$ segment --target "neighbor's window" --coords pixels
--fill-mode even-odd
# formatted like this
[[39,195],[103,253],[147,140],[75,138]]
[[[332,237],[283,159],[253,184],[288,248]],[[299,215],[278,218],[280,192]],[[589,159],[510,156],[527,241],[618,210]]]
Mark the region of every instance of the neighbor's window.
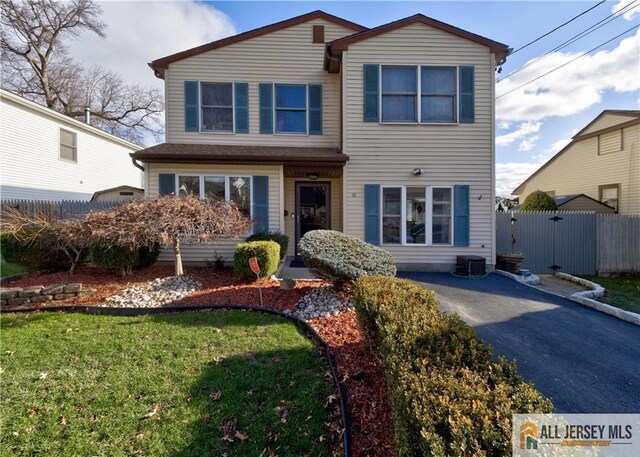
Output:
[[382,224],[383,242],[390,244],[394,243],[399,244],[401,241],[400,235],[401,231],[401,195],[402,191],[401,188],[383,188],[382,217]]
[[432,193],[432,244],[451,244],[452,207],[452,188],[433,188]]
[[611,185],[600,186],[600,201],[605,204],[609,206],[614,208],[617,214],[619,207],[619,197],[620,199],[619,184],[615,184]]
[[236,205],[245,215],[250,216],[251,179],[248,177],[230,177],[229,196],[229,200],[235,203]]
[[206,132],[233,132],[233,83],[207,83],[203,82],[201,85],[201,131]]
[[408,67],[386,66],[382,68],[382,84],[381,88],[382,106],[382,122],[415,122],[417,119],[417,88],[416,67]]
[[60,129],[60,139],[59,158],[65,160],[77,162],[77,134],[73,132],[64,129]]
[[382,241],[386,244],[452,245],[453,206],[453,187],[419,187],[384,187],[382,195]]
[[275,85],[275,104],[276,126],[276,133],[307,133],[307,108],[306,85]]
[[457,118],[456,113],[456,89],[457,85],[456,78],[456,67],[421,67],[421,122],[426,123],[455,123]]

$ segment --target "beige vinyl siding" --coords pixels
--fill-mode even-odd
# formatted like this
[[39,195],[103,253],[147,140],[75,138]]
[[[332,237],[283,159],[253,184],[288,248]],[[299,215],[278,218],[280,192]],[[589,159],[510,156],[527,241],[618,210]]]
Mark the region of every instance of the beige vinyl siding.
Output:
[[295,218],[290,216],[296,212],[295,191],[296,193],[296,182],[307,182],[330,183],[330,222],[332,230],[343,231],[342,217],[343,213],[342,202],[342,178],[321,178],[314,180],[295,178],[284,178],[285,204],[285,208],[289,214],[285,219],[285,232],[289,237],[290,240],[287,255],[295,255]]
[[[133,199],[140,198],[144,198],[144,191],[137,189],[118,189],[112,191],[100,193],[93,201],[129,201]],[[122,192],[132,192],[134,195],[121,195]]]
[[622,129],[607,133],[598,136],[598,154],[605,154],[620,151],[622,148]]
[[587,134],[592,133],[623,123],[634,120],[636,117],[632,116],[628,116],[608,113],[606,113],[592,125],[587,129],[581,133],[581,136]]
[[[340,100],[339,75],[323,71],[324,44],[312,44],[312,30],[314,25],[325,25],[325,40],[330,41],[354,33],[348,28],[320,19],[316,19],[265,35],[233,44],[173,63],[165,73],[166,101],[167,143],[201,143],[262,145],[338,147],[340,143]],[[184,80],[194,80],[216,82],[249,82],[249,134],[201,133],[184,131]],[[259,133],[259,112],[258,83],[276,83],[323,84],[323,135],[273,135]]]
[[[159,191],[159,173],[207,175],[212,176],[269,176],[269,231],[281,231],[280,216],[282,209],[280,203],[280,191],[282,183],[280,177],[281,165],[194,165],[174,163],[148,163],[147,168],[147,186],[148,192],[147,196],[152,197],[157,196]],[[228,262],[232,261],[235,245],[244,239],[221,238],[212,243],[200,245],[182,245],[182,258],[185,263],[194,264],[200,264],[207,259],[212,260],[216,254],[221,256]],[[162,262],[173,261],[173,252],[169,249],[162,252],[158,261]]]
[[520,193],[521,203],[526,196],[537,189],[552,188],[556,189],[556,195],[566,195],[582,193],[599,201],[599,186],[615,184],[620,184],[619,214],[640,214],[640,124],[623,129],[622,138],[623,150],[603,155],[598,155],[598,136],[575,142],[540,172],[526,183]]
[[[438,246],[382,246],[391,252],[398,263],[409,266],[413,264],[433,264],[429,268],[442,268],[455,262],[455,256],[461,254],[486,256],[489,265],[493,263],[494,214],[493,183],[493,57],[488,48],[442,31],[420,24],[415,24],[351,45],[343,57],[343,80],[347,88],[345,98],[346,110],[345,117],[346,133],[344,152],[351,158],[346,166],[344,199],[345,215],[345,232],[364,239],[364,185],[369,184],[419,186],[439,186],[470,185],[470,247]],[[363,122],[363,64],[444,65],[448,66],[471,65],[475,66],[475,123],[455,125],[380,124]],[[412,176],[411,170],[421,167],[424,171],[421,176]]]

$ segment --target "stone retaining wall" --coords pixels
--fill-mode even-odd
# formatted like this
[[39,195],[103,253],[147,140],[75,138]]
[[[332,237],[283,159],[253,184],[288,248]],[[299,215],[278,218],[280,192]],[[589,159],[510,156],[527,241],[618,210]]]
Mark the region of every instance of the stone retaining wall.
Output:
[[0,306],[15,306],[31,304],[37,304],[52,301],[57,301],[94,294],[96,289],[83,289],[82,283],[73,283],[69,284],[59,284],[47,286],[32,286],[21,288],[0,288]]

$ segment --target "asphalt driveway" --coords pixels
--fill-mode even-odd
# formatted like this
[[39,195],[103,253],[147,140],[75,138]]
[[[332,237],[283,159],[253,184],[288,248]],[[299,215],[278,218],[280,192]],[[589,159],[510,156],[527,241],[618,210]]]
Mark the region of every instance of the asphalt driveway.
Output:
[[519,372],[525,379],[533,382],[538,390],[553,400],[557,412],[572,413],[640,413],[640,327],[580,305],[571,301],[515,282],[507,278],[492,274],[483,280],[462,279],[443,273],[405,272],[397,275],[415,281],[435,291],[440,301],[441,311],[456,312],[477,331],[479,337],[493,346],[494,354],[517,360]]

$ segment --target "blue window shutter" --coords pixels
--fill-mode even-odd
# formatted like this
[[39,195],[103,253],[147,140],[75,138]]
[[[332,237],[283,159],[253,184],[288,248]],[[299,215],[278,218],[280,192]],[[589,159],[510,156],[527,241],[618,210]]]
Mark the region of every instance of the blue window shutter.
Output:
[[171,195],[175,193],[175,174],[159,174],[159,196]]
[[269,221],[268,223],[269,216],[268,193],[268,176],[253,176],[253,207],[254,233],[263,232],[269,232]]
[[309,85],[309,135],[322,135],[322,85]]
[[469,185],[456,185],[454,188],[454,246],[469,246],[470,221],[469,210]]
[[363,68],[364,106],[363,113],[363,118],[364,122],[379,122],[379,65],[375,64],[365,64]]
[[459,123],[475,123],[474,94],[474,66],[460,66],[459,71]]
[[190,132],[199,132],[199,85],[198,81],[184,81],[184,102],[185,106],[184,110],[185,114],[185,131]]
[[380,210],[380,194],[381,192],[380,185],[365,185],[365,241],[375,245],[380,245],[380,229],[381,225]]
[[259,83],[259,103],[260,111],[259,109],[260,123],[259,130],[261,134],[273,134],[273,84],[269,83]]
[[248,101],[248,83],[235,83],[235,133],[249,133]]

